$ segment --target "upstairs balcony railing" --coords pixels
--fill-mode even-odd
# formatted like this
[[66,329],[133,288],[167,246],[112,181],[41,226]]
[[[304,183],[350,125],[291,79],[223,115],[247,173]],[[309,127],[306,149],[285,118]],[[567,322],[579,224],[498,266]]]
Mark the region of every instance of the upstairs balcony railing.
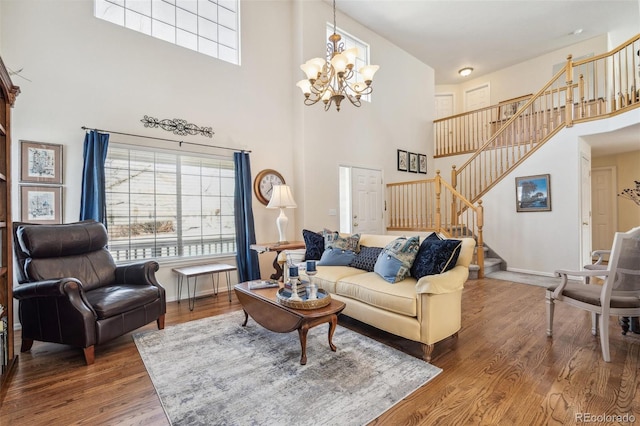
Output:
[[452,169],[451,185],[471,202],[475,202],[501,179],[564,127],[570,127],[577,123],[609,117],[640,106],[640,34],[608,53],[574,62],[570,55],[565,65],[538,93],[493,106],[435,121],[436,157],[469,153],[474,153],[461,167]]
[[443,179],[437,170],[435,178],[415,181],[387,184],[387,200],[389,200],[388,223],[387,230],[411,232],[437,232],[455,238],[470,237],[476,239],[477,245],[477,263],[480,269],[477,276],[484,277],[483,224],[483,212],[482,201],[478,201],[477,205],[473,205],[466,200],[448,183]]

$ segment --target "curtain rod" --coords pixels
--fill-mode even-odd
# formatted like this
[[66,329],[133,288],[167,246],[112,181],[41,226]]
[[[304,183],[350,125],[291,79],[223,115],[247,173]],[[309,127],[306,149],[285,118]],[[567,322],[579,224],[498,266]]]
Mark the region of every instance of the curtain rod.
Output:
[[136,137],[150,139],[172,142],[177,143],[181,146],[185,144],[195,145],[204,147],[221,149],[234,151],[237,152],[246,152],[251,153],[251,150],[246,150],[224,147],[220,146],[197,143],[171,139],[134,134],[121,132],[87,127],[82,125],[81,129],[86,130],[94,130],[98,132],[109,133]]

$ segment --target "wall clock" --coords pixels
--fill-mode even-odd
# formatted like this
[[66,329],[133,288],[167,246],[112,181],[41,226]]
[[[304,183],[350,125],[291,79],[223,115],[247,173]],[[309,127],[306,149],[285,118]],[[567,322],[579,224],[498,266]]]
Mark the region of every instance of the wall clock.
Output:
[[263,204],[268,205],[272,195],[272,189],[274,185],[280,185],[285,184],[285,181],[281,174],[272,169],[265,169],[258,173],[254,181],[254,192],[258,200]]

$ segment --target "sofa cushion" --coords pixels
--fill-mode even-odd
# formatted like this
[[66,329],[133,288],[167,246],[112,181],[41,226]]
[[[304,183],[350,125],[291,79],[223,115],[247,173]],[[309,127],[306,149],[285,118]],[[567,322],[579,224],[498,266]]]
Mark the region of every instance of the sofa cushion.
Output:
[[325,245],[325,250],[330,247],[335,248],[346,250],[350,250],[356,252],[358,248],[358,244],[360,239],[360,234],[344,235],[340,235],[340,233],[336,231],[335,232],[325,229],[323,232],[324,241]]
[[362,274],[366,274],[362,270],[347,266],[335,266],[327,267],[317,266],[317,274],[312,277],[308,277],[305,271],[299,271],[304,280],[310,280],[320,288],[330,293],[336,294],[336,282],[343,278]]
[[419,248],[417,255],[411,268],[411,274],[414,278],[418,279],[424,276],[440,274],[451,269],[456,265],[462,246],[462,241],[453,239],[446,240],[432,239],[427,238],[422,243]]
[[415,290],[416,280],[410,277],[398,282],[392,286],[375,272],[369,272],[361,274],[344,277],[337,282],[335,293],[341,296],[351,298],[376,307],[389,311],[412,317],[417,316],[417,295]]
[[374,271],[384,278],[387,282],[394,283],[402,280],[406,277],[410,275],[410,269],[413,263],[419,248],[419,237],[414,236],[408,238],[404,237],[400,237],[388,244],[380,254],[374,267]]
[[349,266],[351,266],[369,272],[373,272],[374,270],[375,264],[383,248],[379,247],[367,247],[361,245],[360,250],[353,260]]
[[329,247],[324,251],[320,260],[318,263],[319,266],[348,266],[352,262],[356,255],[354,251],[350,250],[345,250],[337,248]]
[[324,245],[324,239],[323,234],[303,229],[302,233],[305,244],[305,259],[308,260],[320,260],[320,259],[325,248]]

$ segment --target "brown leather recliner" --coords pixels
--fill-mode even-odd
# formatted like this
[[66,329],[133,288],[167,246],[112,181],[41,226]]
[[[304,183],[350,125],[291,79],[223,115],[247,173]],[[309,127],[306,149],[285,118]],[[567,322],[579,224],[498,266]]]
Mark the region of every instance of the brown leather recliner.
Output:
[[15,222],[14,227],[14,249],[18,263],[17,271],[19,286],[14,289],[14,297],[19,300],[19,317],[22,327],[21,353],[30,350],[34,340],[66,344],[83,348],[86,364],[94,364],[94,346],[108,341],[156,320],[159,329],[163,329],[166,306],[165,289],[156,281],[155,274],[160,265],[154,261],[117,266],[106,247],[108,242],[107,232],[103,224],[95,221],[84,221],[75,223],[58,225],[38,225]]

